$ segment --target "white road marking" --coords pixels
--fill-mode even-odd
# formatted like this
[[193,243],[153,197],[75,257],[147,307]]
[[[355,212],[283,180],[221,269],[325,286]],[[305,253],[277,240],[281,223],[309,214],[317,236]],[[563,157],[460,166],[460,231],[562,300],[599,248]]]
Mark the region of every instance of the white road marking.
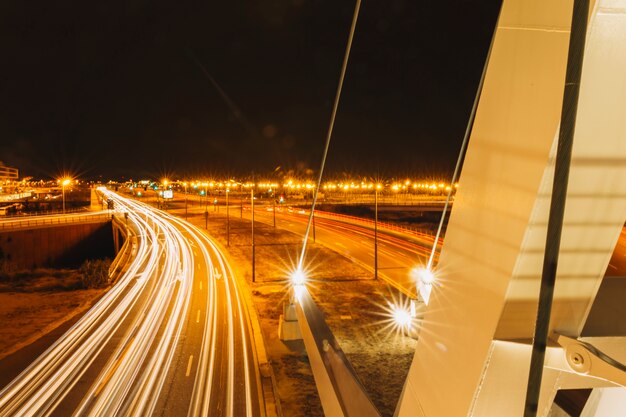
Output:
[[203,285],[201,280],[199,284],[200,290],[204,289],[203,288]]
[[200,319],[200,315],[201,311],[199,310],[198,309],[197,314],[196,323],[199,323]]
[[189,358],[188,364],[186,372],[186,377],[190,376],[191,369],[193,360],[193,356],[192,354]]

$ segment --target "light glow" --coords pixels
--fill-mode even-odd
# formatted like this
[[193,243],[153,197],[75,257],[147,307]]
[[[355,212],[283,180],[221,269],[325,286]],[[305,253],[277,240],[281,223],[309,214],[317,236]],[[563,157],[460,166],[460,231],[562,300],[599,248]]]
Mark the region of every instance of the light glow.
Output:
[[294,286],[304,285],[306,282],[306,277],[304,273],[301,269],[296,269],[291,275],[291,281]]
[[435,281],[435,277],[432,271],[426,268],[416,267],[411,271],[411,275],[413,279],[415,279],[418,283],[427,285],[431,285]]
[[412,278],[416,280],[416,286],[422,301],[428,306],[430,295],[432,291],[432,287],[436,280],[434,273],[430,269],[418,267],[413,269],[411,273]]
[[412,323],[412,319],[410,311],[409,311],[404,308],[400,306],[395,306],[392,313],[394,321],[397,327],[403,330],[410,330]]

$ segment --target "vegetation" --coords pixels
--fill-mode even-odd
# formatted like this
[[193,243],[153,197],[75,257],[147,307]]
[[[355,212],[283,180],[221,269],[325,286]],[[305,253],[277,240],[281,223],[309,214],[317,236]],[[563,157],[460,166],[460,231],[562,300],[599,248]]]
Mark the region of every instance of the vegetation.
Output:
[[109,274],[109,270],[111,262],[109,259],[98,259],[94,260],[86,260],[81,266],[79,270],[81,277],[81,281],[84,288],[103,288],[109,285],[111,281]]

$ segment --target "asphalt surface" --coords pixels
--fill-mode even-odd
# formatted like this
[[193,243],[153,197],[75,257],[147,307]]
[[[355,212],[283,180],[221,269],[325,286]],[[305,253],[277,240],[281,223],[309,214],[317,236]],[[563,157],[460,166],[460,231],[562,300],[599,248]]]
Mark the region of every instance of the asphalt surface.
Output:
[[[205,233],[187,223],[144,205],[110,194],[115,201],[117,214],[129,213],[128,226],[131,232],[128,249],[134,253],[133,261],[124,266],[124,272],[116,284],[84,315],[42,353],[42,347],[26,349],[15,355],[23,365],[32,354],[31,364],[8,383],[4,383],[0,392],[0,416],[69,416],[159,415],[164,416],[261,416],[261,408],[257,370],[246,309],[235,277],[219,248]],[[15,365],[10,372],[17,374]]]
[[[434,240],[433,236],[422,234],[410,234],[380,227],[378,231],[378,276],[411,297],[416,298],[415,279],[410,272],[415,268],[426,265]],[[375,250],[373,225],[371,221],[360,220],[345,216],[325,214],[321,213],[315,217],[315,234],[312,229],[308,238],[312,240],[315,235],[315,241],[357,262],[374,273],[374,264]],[[276,211],[276,226],[302,236],[304,235],[309,211],[282,208]],[[255,221],[273,225],[274,219],[274,213],[268,208],[255,209]],[[244,209],[244,217],[250,218],[250,211]]]

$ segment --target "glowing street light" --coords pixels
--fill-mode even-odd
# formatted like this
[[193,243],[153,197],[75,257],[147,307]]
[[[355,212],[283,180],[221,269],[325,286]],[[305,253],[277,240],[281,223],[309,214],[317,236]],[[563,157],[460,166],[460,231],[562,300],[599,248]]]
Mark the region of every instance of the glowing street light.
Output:
[[305,284],[306,282],[306,277],[304,273],[301,269],[297,269],[291,273],[291,279],[292,285],[296,286],[300,286]]
[[67,178],[63,178],[65,179],[60,180],[62,187],[62,210],[65,215],[66,210],[65,201],[65,188],[66,186],[71,184],[71,179]]
[[431,270],[424,268],[422,268],[417,271],[417,275],[421,283],[428,285],[432,284],[436,278]]
[[402,330],[407,331],[411,329],[412,323],[412,319],[410,311],[400,306],[393,306],[392,316],[396,326]]
[[430,269],[426,268],[414,268],[411,272],[411,276],[416,280],[417,288],[424,302],[424,303],[428,305],[430,294],[432,290],[432,286],[436,280],[434,273]]

